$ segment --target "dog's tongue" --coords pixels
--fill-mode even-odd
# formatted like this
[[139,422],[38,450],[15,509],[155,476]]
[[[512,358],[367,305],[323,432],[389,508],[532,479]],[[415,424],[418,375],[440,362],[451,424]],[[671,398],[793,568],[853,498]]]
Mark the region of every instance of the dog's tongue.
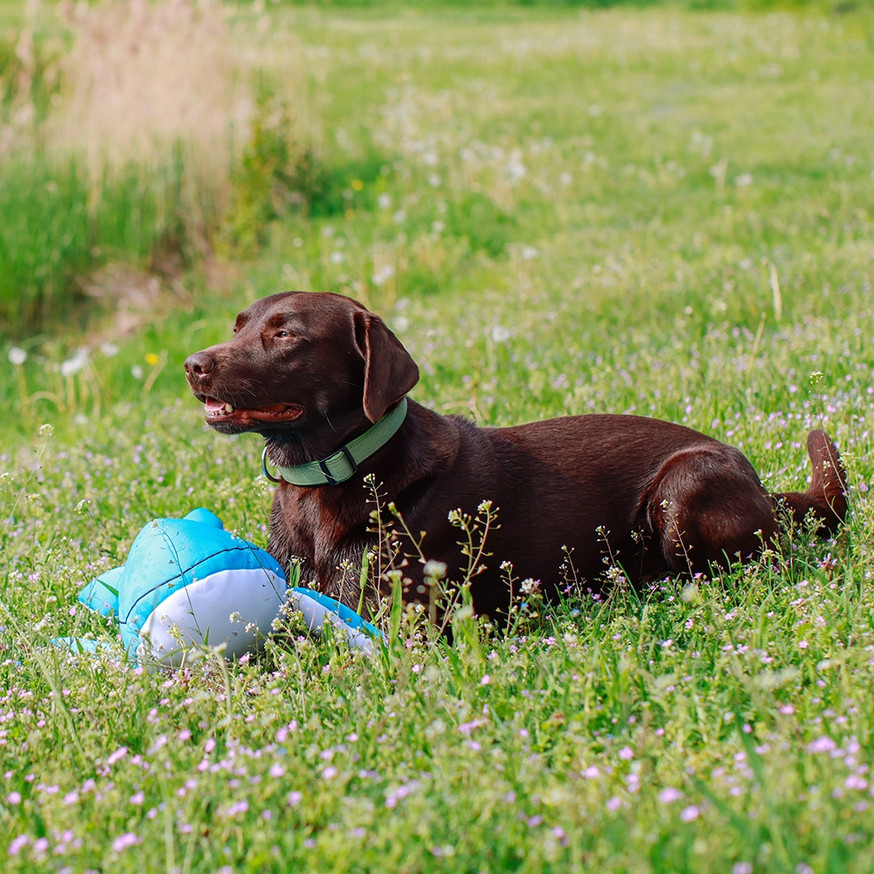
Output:
[[207,413],[216,413],[224,410],[226,405],[225,402],[212,398],[208,398],[205,402],[204,406]]

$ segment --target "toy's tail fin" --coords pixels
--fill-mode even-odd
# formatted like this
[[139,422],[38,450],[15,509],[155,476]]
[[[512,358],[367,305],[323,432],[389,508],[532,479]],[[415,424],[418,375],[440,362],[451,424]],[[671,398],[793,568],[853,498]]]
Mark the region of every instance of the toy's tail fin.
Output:
[[812,478],[807,492],[778,493],[773,496],[779,505],[790,509],[794,524],[802,525],[811,515],[817,522],[817,533],[826,536],[834,533],[843,522],[848,508],[846,475],[836,446],[823,430],[812,430],[808,437],[807,445],[813,468]]

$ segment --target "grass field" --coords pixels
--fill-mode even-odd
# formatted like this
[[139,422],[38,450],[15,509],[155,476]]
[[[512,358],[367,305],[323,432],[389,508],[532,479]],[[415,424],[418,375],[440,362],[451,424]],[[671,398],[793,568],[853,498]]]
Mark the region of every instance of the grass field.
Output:
[[[872,530],[868,488],[874,469],[872,262],[874,22],[871,12],[693,13],[677,9],[453,8],[383,11],[240,4],[228,22],[236,50],[305,123],[326,182],[308,212],[278,210],[253,247],[229,249],[157,286],[141,260],[107,261],[95,279],[120,306],[96,311],[87,326],[0,341],[0,535],[0,853],[3,871],[365,871],[870,872],[874,866],[874,618]],[[215,654],[178,672],[148,671],[107,656],[71,661],[46,643],[58,635],[112,636],[112,630],[75,604],[77,592],[92,576],[123,562],[134,534],[151,519],[207,505],[239,534],[265,545],[270,489],[259,475],[257,438],[225,438],[207,431],[181,374],[185,355],[228,336],[236,312],[255,297],[289,287],[349,293],[383,314],[423,368],[416,400],[497,425],[568,413],[631,412],[680,421],[743,448],[772,489],[802,488],[808,469],[803,446],[808,428],[825,426],[845,453],[853,512],[838,540],[823,544],[795,534],[783,553],[708,581],[664,581],[646,590],[531,607],[508,635],[494,635],[460,615],[452,645],[410,622],[371,660],[319,639],[270,643],[262,656],[230,665]]]

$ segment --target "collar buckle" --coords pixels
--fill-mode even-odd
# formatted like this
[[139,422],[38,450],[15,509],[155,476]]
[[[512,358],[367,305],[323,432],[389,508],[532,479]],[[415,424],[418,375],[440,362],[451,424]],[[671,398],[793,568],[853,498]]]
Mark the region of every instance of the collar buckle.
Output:
[[[358,466],[347,445],[343,445],[335,455],[328,459],[319,460],[318,465],[327,482],[328,485],[336,485],[350,478],[357,472]],[[335,476],[330,469],[328,465],[329,461],[340,461],[344,456],[350,468],[349,474],[344,475]]]

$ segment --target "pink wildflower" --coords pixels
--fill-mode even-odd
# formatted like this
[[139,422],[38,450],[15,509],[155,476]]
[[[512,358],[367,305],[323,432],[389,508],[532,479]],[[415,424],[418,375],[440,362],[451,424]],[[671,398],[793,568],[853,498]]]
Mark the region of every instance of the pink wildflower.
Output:
[[127,755],[128,751],[128,747],[123,746],[111,754],[107,759],[107,765],[111,766]]
[[30,838],[26,835],[20,835],[13,839],[9,846],[8,853],[11,856],[15,856],[30,842]]
[[807,747],[807,752],[816,753],[830,752],[836,749],[836,744],[833,739],[826,735],[819,738],[811,742]]
[[225,815],[228,817],[236,816],[247,812],[249,808],[248,802],[241,800],[242,801],[235,802],[228,807]]
[[137,845],[141,843],[141,838],[132,833],[126,833],[121,835],[113,841],[112,848],[116,853],[120,853],[129,848]]

